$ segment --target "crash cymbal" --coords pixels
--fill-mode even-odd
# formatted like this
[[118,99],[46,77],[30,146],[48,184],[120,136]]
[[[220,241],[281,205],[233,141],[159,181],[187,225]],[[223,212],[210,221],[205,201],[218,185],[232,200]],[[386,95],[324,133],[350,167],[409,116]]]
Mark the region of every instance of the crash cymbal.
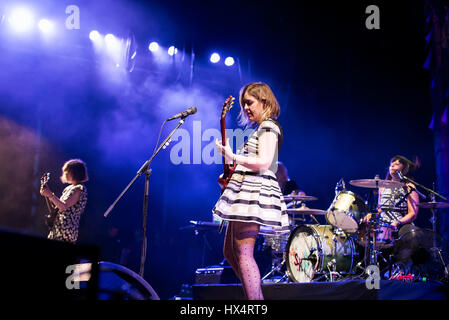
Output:
[[327,211],[318,209],[312,209],[305,207],[300,207],[302,208],[287,209],[287,213],[291,215],[301,215],[305,214],[312,215],[325,215]]
[[374,178],[376,179],[367,179],[351,180],[349,183],[354,186],[366,188],[396,188],[404,186],[404,183],[391,180],[386,180],[378,179]]
[[318,198],[311,196],[292,195],[291,195],[286,195],[282,197],[285,199],[283,200],[287,202],[292,201],[311,201],[318,200]]
[[417,206],[421,208],[438,209],[445,208],[449,208],[449,203],[443,202],[425,202],[417,204],[419,205]]

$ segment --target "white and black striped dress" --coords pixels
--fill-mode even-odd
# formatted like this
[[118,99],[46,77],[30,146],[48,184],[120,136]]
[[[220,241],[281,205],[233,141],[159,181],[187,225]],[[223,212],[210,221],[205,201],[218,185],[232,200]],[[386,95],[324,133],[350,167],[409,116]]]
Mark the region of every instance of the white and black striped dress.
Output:
[[253,222],[262,225],[273,228],[273,232],[289,232],[289,222],[286,205],[276,177],[278,153],[282,142],[282,128],[276,120],[268,119],[263,121],[248,139],[238,153],[250,156],[254,156],[258,154],[258,137],[264,132],[270,131],[275,133],[278,139],[276,151],[269,169],[262,172],[255,172],[241,165],[237,165],[236,169],[231,178],[228,185],[217,202],[212,211],[217,218],[229,221]]
[[383,189],[380,198],[379,203],[381,210],[381,221],[390,224],[396,221],[398,221],[407,214],[408,210],[407,195],[405,188],[387,188]]

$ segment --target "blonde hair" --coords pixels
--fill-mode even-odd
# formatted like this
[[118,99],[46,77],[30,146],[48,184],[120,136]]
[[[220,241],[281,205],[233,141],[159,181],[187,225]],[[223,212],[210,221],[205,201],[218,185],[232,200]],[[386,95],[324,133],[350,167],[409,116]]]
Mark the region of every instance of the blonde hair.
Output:
[[250,95],[258,100],[264,104],[264,110],[262,116],[262,121],[268,118],[278,119],[280,112],[280,107],[278,102],[274,94],[271,89],[267,84],[260,82],[254,82],[247,85],[240,90],[240,102],[241,110],[239,116],[239,124],[243,126],[252,126],[256,124],[249,120],[248,116],[244,110],[243,98],[246,93]]

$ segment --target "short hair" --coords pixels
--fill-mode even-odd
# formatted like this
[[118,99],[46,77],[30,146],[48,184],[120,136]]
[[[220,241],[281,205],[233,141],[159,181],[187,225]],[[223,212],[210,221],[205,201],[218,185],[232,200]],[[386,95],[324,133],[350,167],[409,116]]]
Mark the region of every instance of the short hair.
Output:
[[70,159],[64,163],[62,170],[65,171],[69,172],[72,176],[72,178],[78,182],[85,182],[89,180],[87,171],[87,167],[85,163],[85,162],[80,159]]
[[[401,164],[402,164],[404,168],[403,167],[402,173],[405,175],[409,175],[420,167],[420,161],[418,157],[417,158],[416,156],[414,161],[412,161],[403,156],[399,155],[396,155],[391,158],[390,163],[390,164],[398,159]],[[392,178],[388,169],[387,172],[386,180],[391,180]]]
[[252,82],[241,89],[239,94],[240,96],[240,102],[241,110],[239,116],[239,124],[243,126],[251,126],[255,124],[254,122],[250,121],[247,115],[244,110],[243,99],[244,95],[247,93],[255,98],[264,104],[265,109],[262,115],[262,121],[268,118],[278,119],[280,112],[280,106],[274,94],[271,89],[266,83],[258,82]]

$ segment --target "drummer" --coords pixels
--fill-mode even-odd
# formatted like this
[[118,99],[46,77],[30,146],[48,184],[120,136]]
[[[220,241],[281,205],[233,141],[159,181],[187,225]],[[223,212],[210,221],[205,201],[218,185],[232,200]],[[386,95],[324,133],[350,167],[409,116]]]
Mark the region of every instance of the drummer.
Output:
[[279,161],[276,163],[278,164],[278,168],[276,174],[277,179],[283,195],[293,195],[306,196],[305,192],[301,190],[300,189],[294,180],[290,180],[287,169],[283,163]]
[[[379,194],[378,211],[380,214],[380,221],[389,224],[397,231],[402,225],[409,224],[416,220],[418,213],[419,196],[416,191],[416,187],[411,183],[406,183],[404,187],[394,188],[379,188]],[[402,175],[410,177],[412,172],[419,168],[420,164],[419,160],[417,159],[413,162],[403,156],[397,155],[390,160],[388,171],[385,179],[400,182],[401,182],[397,171],[401,171]],[[367,222],[372,218],[372,214],[368,214],[364,217],[363,222]]]

